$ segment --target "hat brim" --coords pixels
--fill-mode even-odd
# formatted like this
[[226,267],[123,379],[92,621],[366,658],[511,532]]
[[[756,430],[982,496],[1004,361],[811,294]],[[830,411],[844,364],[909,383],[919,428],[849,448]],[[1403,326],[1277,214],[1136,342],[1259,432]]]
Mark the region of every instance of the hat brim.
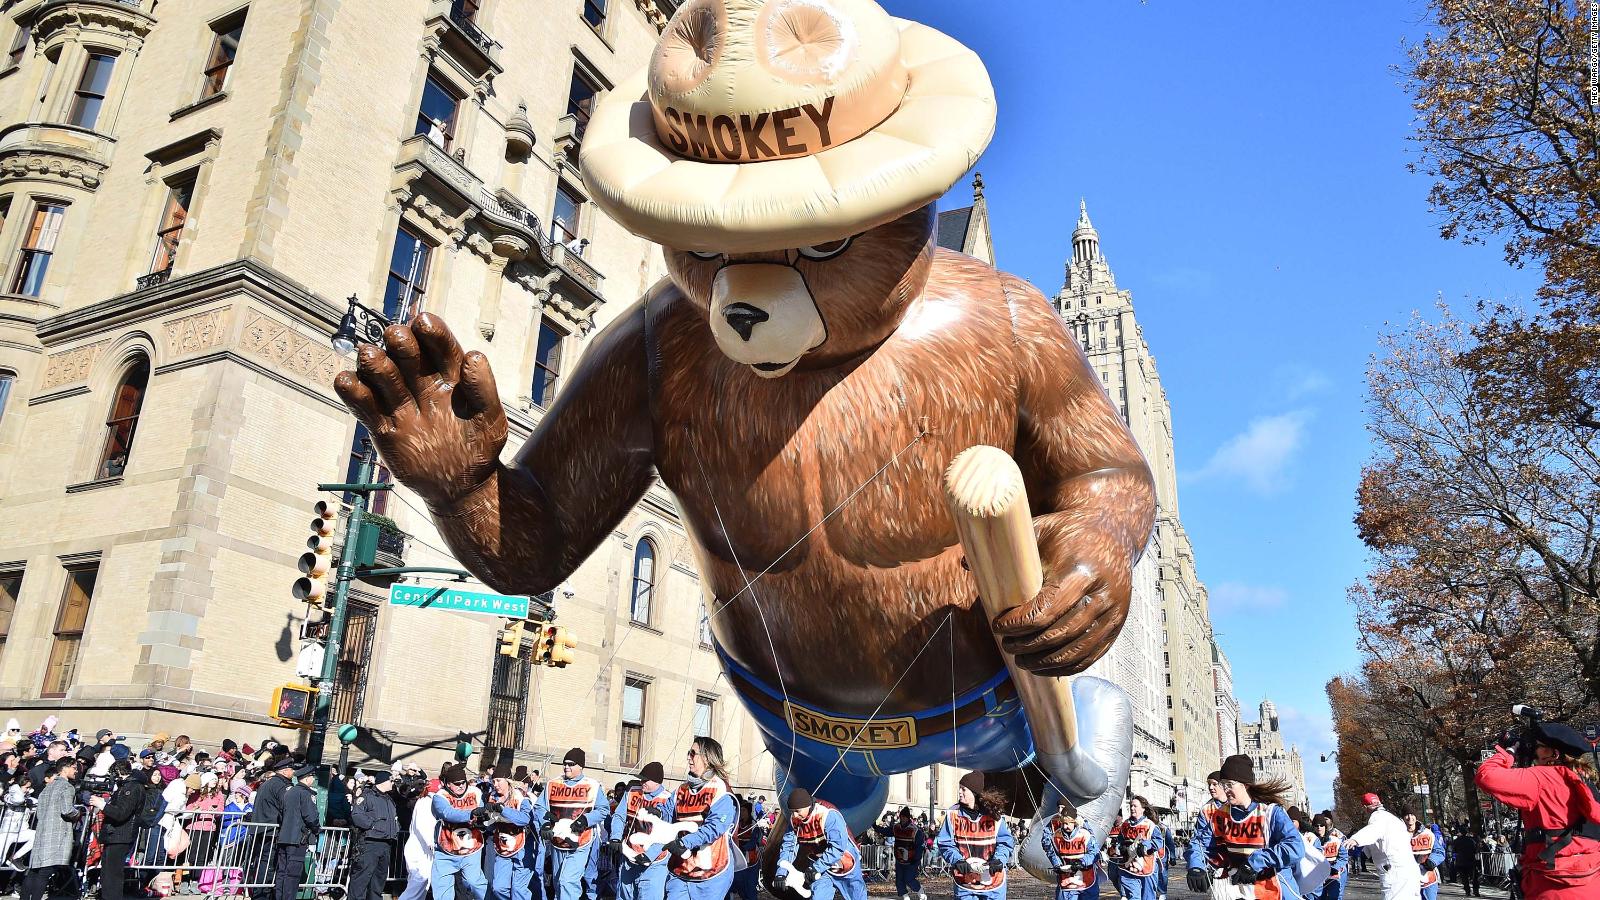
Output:
[[715,252],[753,252],[800,247],[844,238],[895,219],[938,199],[975,164],[994,133],[997,108],[986,67],[975,53],[947,35],[918,23],[896,19],[909,84],[903,101],[884,121],[860,137],[809,156],[744,163],[709,163],[685,158],[668,149],[656,133],[647,93],[647,72],[643,68],[600,101],[582,138],[581,163],[585,184],[597,204],[633,233],[676,249]]

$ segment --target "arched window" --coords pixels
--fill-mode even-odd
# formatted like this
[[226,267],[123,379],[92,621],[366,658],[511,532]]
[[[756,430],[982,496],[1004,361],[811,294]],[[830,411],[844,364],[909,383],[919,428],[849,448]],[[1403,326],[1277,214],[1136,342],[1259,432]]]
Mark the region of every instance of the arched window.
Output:
[[135,437],[136,429],[150,373],[149,360],[141,355],[127,370],[117,385],[107,422],[107,434],[99,465],[97,478],[109,478],[121,476],[126,468]]
[[655,574],[656,546],[650,538],[642,538],[637,543],[634,557],[632,579],[632,590],[630,606],[630,617],[633,622],[646,625],[650,624]]

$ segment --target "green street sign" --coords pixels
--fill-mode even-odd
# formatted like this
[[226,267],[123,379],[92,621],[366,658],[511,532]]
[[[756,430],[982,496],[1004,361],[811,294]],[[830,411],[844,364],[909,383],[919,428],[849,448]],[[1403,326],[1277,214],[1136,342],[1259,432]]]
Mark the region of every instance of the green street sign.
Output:
[[436,586],[395,584],[390,587],[389,604],[394,606],[424,609],[457,611],[508,618],[527,618],[530,599],[526,596],[513,596],[484,591],[472,591]]

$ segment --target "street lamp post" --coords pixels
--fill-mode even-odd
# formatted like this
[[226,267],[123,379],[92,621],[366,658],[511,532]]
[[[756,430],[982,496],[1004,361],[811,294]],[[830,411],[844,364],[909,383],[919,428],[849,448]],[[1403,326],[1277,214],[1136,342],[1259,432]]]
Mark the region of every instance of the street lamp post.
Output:
[[360,303],[356,295],[352,294],[348,299],[348,307],[332,337],[332,346],[343,357],[354,352],[357,344],[365,343],[383,346],[383,330],[392,323],[383,315]]

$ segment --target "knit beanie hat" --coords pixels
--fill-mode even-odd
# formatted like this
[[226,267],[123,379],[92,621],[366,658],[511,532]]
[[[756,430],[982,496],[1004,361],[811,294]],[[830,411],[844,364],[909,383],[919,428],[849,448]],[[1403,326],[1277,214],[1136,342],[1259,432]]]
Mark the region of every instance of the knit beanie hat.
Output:
[[664,766],[659,762],[649,762],[639,772],[638,777],[641,782],[655,782],[659,784],[664,781]]
[[814,805],[815,801],[811,793],[804,788],[797,787],[790,792],[786,800],[786,809],[792,812],[801,809],[806,809]]
[[1219,782],[1224,779],[1220,770],[1218,771],[1214,771],[1206,776],[1206,781],[1211,782]]
[[584,750],[578,747],[574,747],[567,752],[563,759],[563,764],[571,763],[581,767],[586,766],[586,756]]
[[460,763],[454,763],[445,766],[442,770],[440,776],[440,781],[447,784],[452,783],[461,782],[466,780],[466,770],[464,765]]
[[1248,785],[1256,784],[1252,761],[1248,756],[1240,754],[1230,756],[1225,760],[1220,770],[1221,780],[1229,780]]
[[982,772],[974,771],[970,771],[959,780],[959,786],[964,787],[972,791],[975,796],[981,794],[985,788],[986,782],[985,776]]

